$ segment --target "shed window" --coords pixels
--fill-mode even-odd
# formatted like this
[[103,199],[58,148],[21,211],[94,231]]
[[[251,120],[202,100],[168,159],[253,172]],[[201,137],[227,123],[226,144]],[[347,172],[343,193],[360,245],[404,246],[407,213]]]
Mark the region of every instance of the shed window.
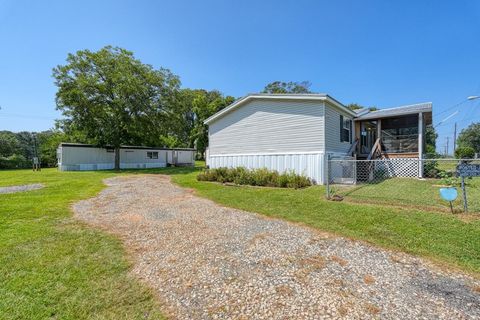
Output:
[[345,118],[344,116],[340,115],[340,141],[343,142],[350,142],[351,138],[352,122],[352,120],[350,119]]
[[158,152],[147,152],[147,159],[158,159]]

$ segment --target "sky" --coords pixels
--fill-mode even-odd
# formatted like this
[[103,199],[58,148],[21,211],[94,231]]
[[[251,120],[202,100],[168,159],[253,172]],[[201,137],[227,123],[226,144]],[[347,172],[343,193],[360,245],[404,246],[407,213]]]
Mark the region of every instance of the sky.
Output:
[[453,113],[458,112],[436,128],[439,133],[437,149],[443,151],[447,135],[452,142],[454,122],[460,129],[480,120],[480,99],[461,103],[467,96],[480,95],[480,1],[399,1],[368,0],[334,1],[219,1],[123,1],[119,0],[45,1],[0,0],[0,130],[23,131],[39,131],[51,128],[61,115],[55,108],[56,89],[52,76],[52,68],[65,63],[66,55],[84,49],[97,50],[106,45],[120,46],[132,51],[138,59],[157,68],[167,68],[180,77],[183,87],[213,89],[235,97],[261,91],[266,84],[273,81],[310,81],[314,92],[327,93],[345,104],[352,103],[383,108],[432,101],[435,125]]

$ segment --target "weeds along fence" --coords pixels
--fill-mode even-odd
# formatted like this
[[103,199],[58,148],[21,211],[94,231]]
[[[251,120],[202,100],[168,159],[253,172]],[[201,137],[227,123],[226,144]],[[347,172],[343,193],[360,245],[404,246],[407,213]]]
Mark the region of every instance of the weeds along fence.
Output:
[[[429,159],[401,158],[390,159],[358,160],[352,157],[328,158],[327,165],[326,190],[328,198],[335,200],[348,200],[356,202],[376,203],[423,208],[429,208],[442,211],[446,210],[450,211],[450,203],[442,199],[440,195],[440,188],[453,187],[457,189],[458,196],[456,200],[452,202],[455,212],[464,212],[464,205],[461,179],[458,175],[457,168],[460,164],[480,164],[480,159],[451,159],[445,158]],[[480,212],[480,177],[469,177],[464,180],[469,212]]]

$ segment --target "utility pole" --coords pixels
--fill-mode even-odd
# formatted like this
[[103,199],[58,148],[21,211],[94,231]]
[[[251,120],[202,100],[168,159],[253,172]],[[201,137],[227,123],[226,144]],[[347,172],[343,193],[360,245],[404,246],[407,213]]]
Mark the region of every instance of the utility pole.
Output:
[[446,156],[448,156],[449,148],[449,138],[447,135],[446,140],[447,140],[446,143]]
[[453,154],[455,155],[456,146],[457,134],[457,122],[455,122],[454,129],[454,134],[453,149]]

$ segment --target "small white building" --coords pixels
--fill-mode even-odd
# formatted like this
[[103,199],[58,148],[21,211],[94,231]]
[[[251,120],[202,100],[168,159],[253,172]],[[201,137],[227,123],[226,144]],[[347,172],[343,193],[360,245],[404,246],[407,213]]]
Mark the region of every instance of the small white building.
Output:
[[[120,169],[132,169],[153,168],[166,167],[167,165],[184,166],[194,166],[195,149],[179,148],[172,149],[151,147],[129,146],[122,146],[120,149]],[[91,145],[71,143],[61,143],[57,150],[58,168],[62,171],[95,170],[103,170],[114,169],[115,153],[113,148],[102,148]]]
[[375,157],[402,158],[412,158],[417,159],[423,156],[423,151],[425,126],[432,123],[432,103],[425,103],[375,111],[366,110],[352,111],[331,96],[324,94],[252,94],[242,98],[204,121],[209,127],[209,146],[206,157],[207,165],[212,168],[227,167],[265,168],[282,172],[289,170],[305,175],[322,185],[326,180],[327,156],[340,157],[355,156],[359,159],[371,159]]

